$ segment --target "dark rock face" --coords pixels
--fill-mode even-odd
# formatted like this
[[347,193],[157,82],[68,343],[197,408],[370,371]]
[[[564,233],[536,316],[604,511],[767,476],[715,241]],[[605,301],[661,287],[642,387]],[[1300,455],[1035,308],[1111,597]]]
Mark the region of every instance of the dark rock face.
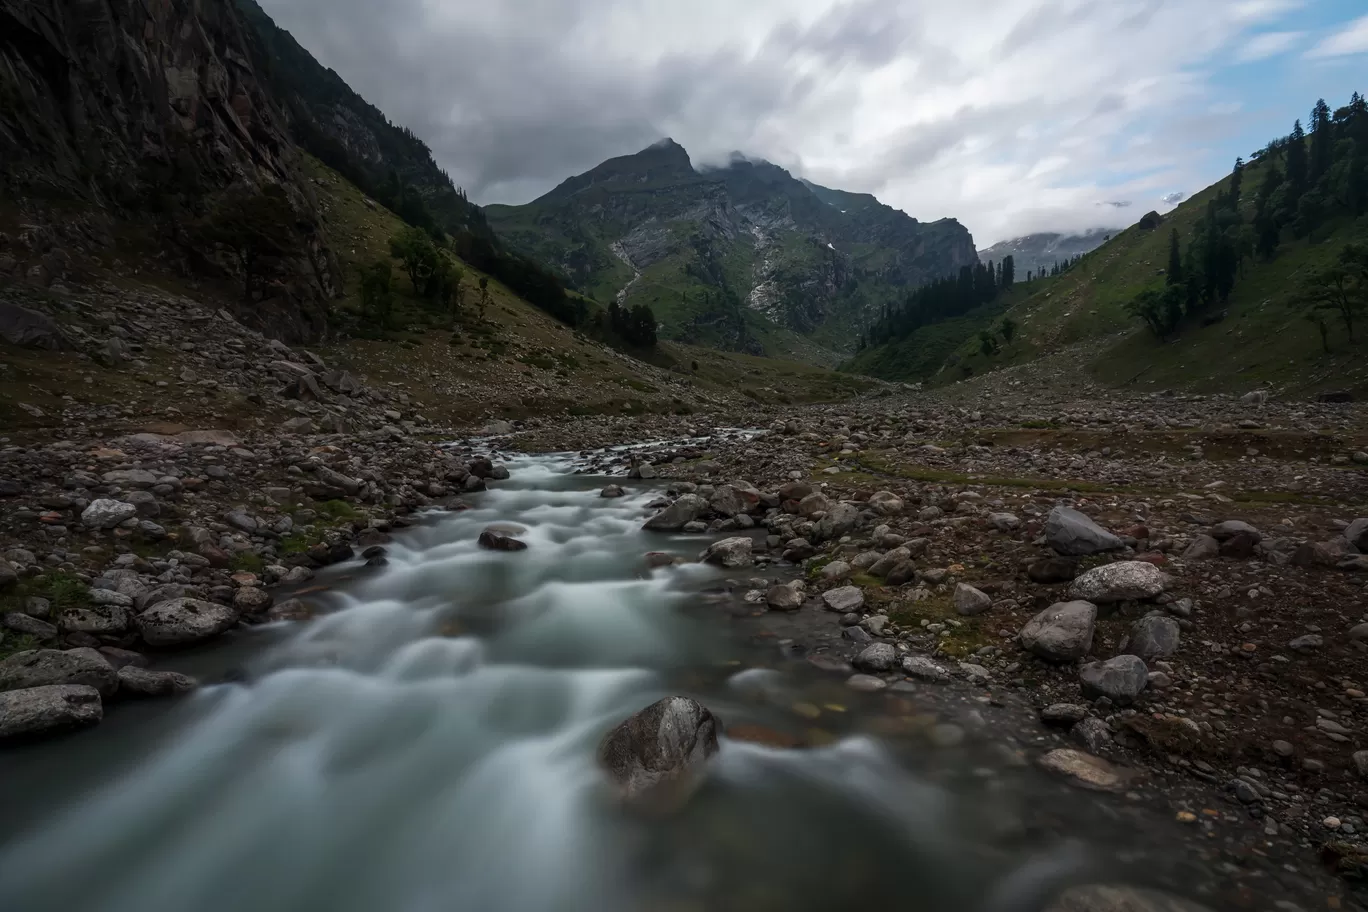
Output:
[[[102,246],[110,242],[110,218],[138,218],[175,196],[194,216],[209,210],[226,190],[278,186],[287,196],[301,255],[260,265],[268,277],[239,308],[242,322],[289,340],[313,340],[326,333],[327,301],[341,285],[341,275],[317,228],[316,206],[278,109],[249,61],[247,34],[235,4],[170,0],[150,8],[133,0],[75,4],[53,0],[0,0],[0,67],[18,104],[0,104],[0,181],[14,192],[86,203],[92,212],[79,240]],[[29,231],[25,267],[50,282],[65,271],[70,259],[52,231]],[[230,255],[218,256],[182,233],[165,241],[186,253],[189,267],[205,274],[230,275],[238,268]]]
[[717,732],[718,722],[707,708],[687,697],[676,696],[663,699],[634,714],[608,733],[599,747],[599,760],[623,798],[630,803],[662,810],[678,807],[695,790],[703,766],[718,750]]

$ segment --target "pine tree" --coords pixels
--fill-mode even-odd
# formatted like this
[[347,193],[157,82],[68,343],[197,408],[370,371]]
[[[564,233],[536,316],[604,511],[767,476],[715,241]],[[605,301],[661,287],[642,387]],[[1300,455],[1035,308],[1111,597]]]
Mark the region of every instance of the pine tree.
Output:
[[1171,231],[1171,238],[1168,269],[1167,268],[1166,284],[1171,286],[1182,285],[1184,280],[1182,258],[1178,234],[1176,228]]
[[1313,109],[1311,115],[1311,143],[1309,169],[1309,185],[1314,188],[1330,169],[1334,139],[1330,110],[1324,99],[1319,99]]
[[1008,255],[1003,260],[1001,264],[1001,280],[999,283],[1000,288],[1005,289],[1010,289],[1015,283],[1015,269],[1014,256]]
[[1289,203],[1293,206],[1307,188],[1308,168],[1305,134],[1300,121],[1296,120],[1292,133],[1287,137],[1286,158],[1286,169],[1290,195]]
[[1231,208],[1237,210],[1240,198],[1242,187],[1244,165],[1244,161],[1242,157],[1237,157],[1231,176],[1230,191],[1229,199]]

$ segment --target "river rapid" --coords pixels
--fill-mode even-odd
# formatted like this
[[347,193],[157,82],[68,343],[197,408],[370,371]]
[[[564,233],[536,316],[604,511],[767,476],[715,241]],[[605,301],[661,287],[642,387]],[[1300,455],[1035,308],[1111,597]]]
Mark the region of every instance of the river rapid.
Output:
[[[510,456],[511,478],[470,499],[468,511],[431,513],[388,546],[388,567],[365,570],[358,560],[335,574],[320,617],[310,622],[237,632],[231,643],[172,665],[213,679],[227,666],[242,667],[241,681],[208,686],[179,703],[120,707],[96,730],[0,757],[0,794],[11,811],[0,827],[0,909],[27,912],[434,912],[441,910],[809,910],[883,906],[932,912],[1037,909],[1063,883],[1093,875],[1119,859],[1042,833],[1098,814],[990,750],[928,748],[923,740],[873,736],[859,695],[784,661],[775,642],[737,634],[733,608],[746,586],[696,562],[648,569],[644,554],[662,550],[694,560],[708,540],[641,531],[660,486],[631,482],[626,498],[600,498],[604,477],[578,473],[584,463],[562,456]],[[671,692],[696,696],[729,727],[791,731],[807,746],[793,750],[725,737],[702,788],[683,811],[664,819],[637,815],[618,806],[594,759],[605,730]],[[529,549],[514,554],[481,550],[475,540],[490,523],[514,523]],[[925,712],[910,703],[902,714],[879,713],[924,734]]]

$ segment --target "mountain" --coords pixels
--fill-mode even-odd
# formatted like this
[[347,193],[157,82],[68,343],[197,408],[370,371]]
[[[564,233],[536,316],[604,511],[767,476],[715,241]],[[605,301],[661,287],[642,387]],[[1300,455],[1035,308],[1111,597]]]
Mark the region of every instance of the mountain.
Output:
[[[204,236],[213,227],[221,238],[232,214],[255,204],[268,221],[251,268],[250,293],[229,303],[247,324],[290,340],[312,340],[326,334],[328,305],[343,281],[320,225],[317,204],[279,106],[249,58],[249,32],[231,6],[175,0],[152,5],[130,0],[75,4],[58,0],[0,0],[0,187],[13,206],[4,213],[20,231],[20,244],[5,256],[16,270],[45,284],[60,281],[84,253],[115,250],[119,237],[137,236],[126,248],[153,251],[182,273],[213,277],[243,272],[243,264]],[[215,212],[223,214],[216,227],[208,221]],[[273,188],[270,195],[252,196],[263,187]]]
[[[335,71],[323,66],[253,0],[233,0],[247,25],[248,46],[252,62],[283,110],[290,135],[301,147],[416,225],[428,221],[450,234],[465,230],[488,235],[483,214],[437,165],[427,144],[406,128],[391,123],[384,114],[351,89]],[[417,195],[424,205],[417,207],[404,197],[407,190]]]
[[969,232],[952,219],[923,224],[867,195],[833,190],[803,181],[772,163],[735,154],[725,166],[696,169],[684,147],[667,138],[635,154],[614,158],[567,180],[529,205],[486,207],[489,224],[514,247],[560,269],[575,287],[598,300],[652,307],[665,338],[694,340],[734,351],[801,354],[821,361],[852,348],[864,323],[885,303],[901,298],[910,289],[977,261]]
[[979,260],[1000,263],[1005,256],[1013,256],[1017,274],[1023,278],[1029,272],[1036,276],[1048,273],[1054,265],[1090,252],[1103,244],[1122,229],[1092,229],[1080,234],[1038,233],[1000,242],[978,252]]

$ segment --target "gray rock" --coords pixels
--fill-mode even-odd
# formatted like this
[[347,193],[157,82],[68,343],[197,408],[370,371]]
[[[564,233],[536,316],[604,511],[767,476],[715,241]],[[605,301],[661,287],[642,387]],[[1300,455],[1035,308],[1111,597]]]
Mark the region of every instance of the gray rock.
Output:
[[99,530],[111,529],[124,521],[137,516],[137,508],[133,505],[121,501],[103,498],[92,501],[88,507],[83,511],[81,516],[82,522],[87,528]]
[[134,617],[134,625],[147,644],[156,647],[168,647],[193,644],[220,634],[237,623],[238,613],[231,607],[191,598],[178,598],[157,603]]
[[1356,519],[1350,523],[1343,533],[1344,538],[1361,552],[1368,554],[1368,517]]
[[1356,771],[1361,778],[1368,779],[1368,750],[1359,750],[1352,753],[1352,761]]
[[868,502],[871,508],[882,516],[891,516],[899,514],[904,510],[905,506],[903,499],[888,491],[880,491],[870,496]]
[[1001,532],[1010,532],[1019,528],[1021,524],[1021,520],[1013,514],[1004,512],[990,513],[987,518],[988,523]]
[[619,498],[625,496],[626,492],[622,486],[615,484],[609,484],[600,491],[600,497],[605,498]]
[[646,521],[643,528],[653,531],[677,532],[682,530],[687,524],[695,521],[707,508],[707,501],[695,494],[683,494],[673,503]]
[[706,707],[685,696],[673,696],[660,700],[629,717],[606,735],[598,748],[599,761],[625,801],[658,809],[672,809],[682,805],[698,786],[705,763],[718,752],[717,721]]
[[47,622],[21,612],[10,612],[0,618],[0,623],[6,628],[22,634],[26,634],[36,637],[40,640],[48,640],[56,638],[58,631],[57,627]]
[[1106,723],[1097,717],[1086,717],[1073,726],[1071,735],[1093,753],[1103,752],[1113,741],[1111,732]]
[[167,671],[152,671],[129,664],[120,668],[117,674],[120,694],[143,697],[158,697],[179,695],[193,690],[199,685],[194,678],[180,673]]
[[821,597],[828,610],[840,613],[844,613],[857,610],[864,605],[864,598],[862,590],[855,586],[845,586],[826,591]]
[[751,538],[742,536],[724,539],[713,543],[700,555],[703,562],[717,565],[727,568],[735,568],[749,566],[754,562],[752,554],[753,542]]
[[49,685],[0,693],[0,740],[26,739],[54,734],[71,729],[91,726],[101,721],[103,713],[99,691],[87,685]]
[[956,585],[953,597],[953,603],[957,613],[963,616],[973,616],[981,614],[989,610],[992,605],[992,599],[985,593],[962,582]]
[[116,671],[101,654],[93,649],[82,648],[64,651],[49,649],[31,650],[18,653],[0,662],[0,692],[54,685],[77,684],[91,686],[106,698],[117,690]]
[[853,531],[858,523],[859,517],[859,511],[854,505],[846,503],[838,503],[833,506],[822,519],[817,522],[813,535],[817,541],[824,541],[837,539]]
[[1178,651],[1181,638],[1181,631],[1178,621],[1171,617],[1157,616],[1148,616],[1138,620],[1132,627],[1129,635],[1121,647],[1120,652],[1137,656],[1147,661],[1172,655]]
[[822,567],[821,575],[824,580],[833,581],[845,579],[849,577],[853,571],[852,565],[842,560],[834,560]]
[[1288,647],[1293,650],[1298,651],[1314,651],[1320,649],[1323,645],[1323,638],[1318,634],[1307,634],[1295,638],[1288,642]]
[[126,632],[129,627],[128,611],[125,607],[111,605],[94,608],[68,608],[63,610],[58,619],[58,626],[61,631],[67,633],[83,633],[98,636],[117,636]]
[[1087,715],[1087,707],[1079,704],[1057,703],[1046,707],[1041,713],[1042,722],[1053,725],[1062,725],[1071,727],[1082,721]]
[[1220,552],[1220,544],[1214,537],[1204,534],[1199,534],[1181,554],[1180,559],[1186,561],[1192,561],[1212,559],[1218,556]]
[[1122,549],[1125,545],[1117,536],[1099,526],[1081,512],[1064,506],[1056,506],[1047,517],[1044,532],[1047,544],[1060,554],[1068,556],[1084,556]]
[[1087,601],[1078,600],[1054,604],[1037,615],[1023,627],[1020,636],[1023,647],[1038,657],[1055,662],[1075,661],[1086,656],[1091,649],[1097,614],[1097,606]]
[[158,476],[150,471],[141,469],[128,469],[126,470],[116,470],[104,473],[101,477],[102,484],[141,489],[151,488],[158,483]]
[[717,487],[709,501],[709,505],[712,511],[726,517],[733,517],[739,514],[747,512],[749,506],[735,487],[730,484],[722,484]]
[[1223,542],[1233,538],[1238,535],[1252,536],[1255,543],[1261,540],[1261,532],[1248,523],[1238,520],[1228,520],[1218,523],[1212,527],[1210,534],[1219,542]]
[[804,600],[802,592],[792,585],[779,585],[770,588],[766,594],[766,603],[771,610],[786,611],[794,611],[802,607]]
[[1152,598],[1163,592],[1165,585],[1164,575],[1155,565],[1142,561],[1121,561],[1092,569],[1075,579],[1069,588],[1070,598],[1101,604]]
[[18,573],[14,566],[6,559],[0,559],[0,591],[17,584],[18,580]]
[[892,570],[900,564],[910,560],[912,556],[910,550],[905,547],[897,547],[887,552],[868,568],[870,574],[879,578],[886,578]]
[[10,343],[21,347],[57,351],[70,347],[57,323],[51,318],[40,312],[23,307],[9,301],[0,301],[0,337]]
[[873,673],[883,673],[891,671],[898,665],[898,658],[894,645],[884,642],[876,642],[869,645],[852,660],[852,664],[858,669]]
[[903,656],[901,667],[904,673],[910,677],[933,683],[947,683],[951,681],[951,675],[947,670],[926,656]]
[[1104,661],[1085,664],[1080,670],[1080,685],[1085,696],[1091,699],[1106,697],[1118,704],[1124,705],[1129,703],[1144,690],[1147,683],[1148,670],[1143,660],[1134,655],[1121,655]]
[[888,685],[883,679],[869,674],[854,674],[847,679],[846,686],[853,690],[865,693],[873,693],[887,689]]

